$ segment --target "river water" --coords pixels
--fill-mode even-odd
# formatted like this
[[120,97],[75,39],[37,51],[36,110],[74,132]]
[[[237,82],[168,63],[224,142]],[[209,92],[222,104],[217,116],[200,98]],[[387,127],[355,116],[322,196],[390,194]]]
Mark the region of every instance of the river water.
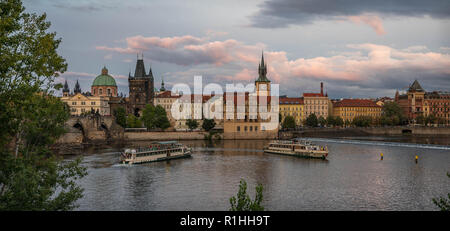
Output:
[[[254,197],[256,183],[261,183],[264,187],[263,193],[264,197],[263,206],[268,210],[437,210],[431,198],[446,195],[450,190],[450,179],[445,174],[450,171],[450,145],[445,145],[392,142],[381,139],[368,140],[309,138],[315,143],[328,146],[330,153],[327,160],[306,159],[262,153],[262,148],[268,141],[252,141],[248,140],[208,142],[204,141],[180,141],[195,148],[192,158],[130,166],[124,166],[118,163],[119,149],[87,150],[83,162],[88,168],[88,175],[79,182],[85,190],[83,198],[78,201],[79,210],[229,210],[229,197],[236,195],[240,178],[247,181],[249,194]],[[418,165],[414,161],[415,154],[419,156]],[[384,160],[380,160],[380,153],[384,153]]]

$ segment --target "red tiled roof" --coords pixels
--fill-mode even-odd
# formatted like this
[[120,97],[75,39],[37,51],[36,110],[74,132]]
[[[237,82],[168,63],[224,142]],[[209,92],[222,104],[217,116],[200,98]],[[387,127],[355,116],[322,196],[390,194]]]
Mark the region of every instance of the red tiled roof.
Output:
[[321,93],[303,93],[303,97],[323,97],[325,96]]
[[304,104],[303,98],[292,98],[284,97],[280,97],[279,100],[279,104]]
[[373,101],[368,99],[344,99],[333,103],[333,106],[336,107],[382,107],[378,105]]
[[172,92],[170,91],[165,91],[155,96],[157,98],[178,98],[182,96],[176,95],[172,95]]

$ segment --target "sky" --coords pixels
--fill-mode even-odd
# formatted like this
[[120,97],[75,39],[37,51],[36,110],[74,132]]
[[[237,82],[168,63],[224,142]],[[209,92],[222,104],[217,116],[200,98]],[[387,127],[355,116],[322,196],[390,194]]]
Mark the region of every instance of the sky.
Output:
[[147,72],[151,66],[155,81],[155,87],[159,88],[163,77],[167,89],[178,83],[192,84],[195,75],[203,75],[203,83],[217,83],[224,86],[228,83],[252,84],[258,76],[257,71],[262,51],[268,67],[267,77],[274,83],[280,84],[280,94],[298,98],[304,92],[319,92],[320,82],[324,82],[325,90],[330,98],[372,98],[386,96],[393,97],[396,90],[405,91],[416,78],[427,91],[450,91],[450,1],[446,0],[399,0],[395,1],[381,0],[362,1],[358,0],[229,0],[225,1],[207,0],[178,1],[110,0],[24,0],[26,12],[45,13],[52,25],[49,31],[55,31],[62,41],[58,51],[67,61],[69,69],[56,80],[60,82],[67,80],[72,90],[78,79],[83,91],[89,91],[93,80],[105,65],[116,80],[120,92],[128,95],[128,74],[133,75],[138,54],[143,54]]

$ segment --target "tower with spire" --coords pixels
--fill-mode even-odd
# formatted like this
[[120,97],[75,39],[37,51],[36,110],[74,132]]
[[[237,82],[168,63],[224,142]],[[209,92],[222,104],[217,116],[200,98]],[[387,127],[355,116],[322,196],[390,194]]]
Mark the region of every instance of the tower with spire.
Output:
[[81,88],[79,83],[77,79],[76,85],[75,83],[74,94],[81,93]]
[[258,78],[255,82],[256,91],[258,94],[259,95],[270,95],[270,81],[267,77],[267,65],[264,61],[264,55],[262,51],[261,61],[258,67]]
[[162,76],[162,79],[160,91],[162,92],[166,91],[165,87],[164,86],[164,80]]
[[154,92],[154,79],[151,66],[149,69],[148,75],[145,69],[144,58],[143,60],[143,53],[140,59],[138,54],[137,59],[134,75],[132,76],[130,71],[128,79],[129,85],[129,99],[128,112],[133,113],[138,117],[145,106],[145,105],[149,104],[153,104]]
[[64,85],[62,92],[63,92],[63,97],[68,97],[70,92],[67,81],[66,79]]

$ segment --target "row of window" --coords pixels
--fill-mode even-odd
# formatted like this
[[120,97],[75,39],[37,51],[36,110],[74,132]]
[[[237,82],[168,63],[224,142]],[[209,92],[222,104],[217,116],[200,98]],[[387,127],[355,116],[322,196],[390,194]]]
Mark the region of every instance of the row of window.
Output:
[[[109,87],[107,90],[107,95],[111,96],[113,94],[117,94],[115,93],[116,91],[115,89],[112,89],[112,92],[110,88]],[[99,95],[102,95],[103,93],[103,89],[101,88],[97,89],[99,90]],[[93,95],[96,95],[96,89],[93,89]]]
[[[77,103],[78,102],[74,101],[73,100],[72,105],[77,105]],[[87,102],[83,101],[82,100],[81,105],[86,105],[86,103]],[[91,105],[96,105],[96,102],[92,101],[91,100]]]
[[[258,126],[243,126],[244,130],[244,132],[251,131],[249,132],[256,131],[254,132],[258,131]],[[237,126],[237,132],[240,132],[241,131],[241,127],[239,126]]]

